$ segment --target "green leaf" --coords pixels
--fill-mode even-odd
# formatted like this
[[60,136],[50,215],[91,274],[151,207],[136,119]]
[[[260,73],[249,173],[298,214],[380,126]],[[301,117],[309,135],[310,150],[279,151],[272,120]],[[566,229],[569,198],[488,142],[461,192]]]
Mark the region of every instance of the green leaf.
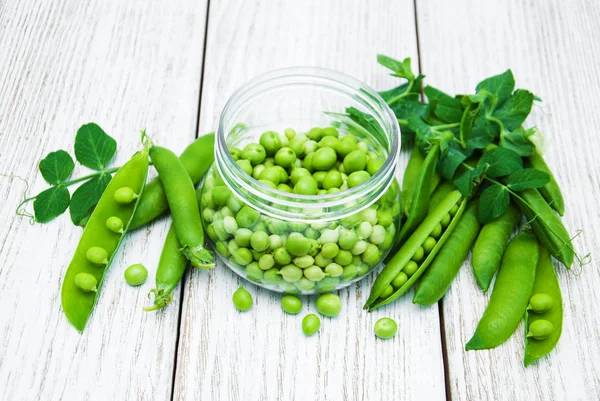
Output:
[[447,154],[438,162],[438,169],[444,178],[448,180],[452,180],[459,166],[467,159],[468,155],[464,153],[459,148],[458,150],[458,146],[455,142],[451,144],[450,143]]
[[116,150],[116,141],[108,135],[95,123],[90,123],[80,127],[75,138],[75,154],[76,158],[82,165],[95,170],[103,170],[114,155]]
[[490,77],[482,81],[477,85],[476,90],[477,92],[484,90],[489,92],[496,96],[498,106],[501,106],[510,97],[514,90],[515,86],[515,80],[512,71],[509,69],[503,73],[495,76]]
[[500,139],[500,146],[504,148],[509,149],[524,157],[526,156],[530,156],[533,154],[535,146],[533,144],[528,138],[535,133],[535,128],[531,128],[526,130],[520,127],[513,131],[504,131]]
[[383,66],[393,71],[391,75],[409,80],[409,81],[414,80],[415,77],[412,71],[410,58],[406,58],[401,62],[397,60],[391,58],[384,55],[377,55],[377,61]]
[[530,92],[519,88],[505,103],[494,111],[494,116],[502,122],[506,130],[513,130],[519,127],[525,120],[531,111],[533,105],[534,95]]
[[479,166],[487,165],[486,175],[493,178],[498,177],[502,177],[514,173],[514,172],[523,168],[523,162],[520,156],[515,152],[509,149],[499,147],[487,151],[479,161]]
[[78,187],[76,191],[73,193],[70,204],[70,213],[73,224],[84,226],[84,222],[88,219],[109,183],[111,179],[111,174],[101,174]]
[[482,102],[478,103],[471,103],[464,111],[461,117],[459,131],[459,139],[462,144],[467,144],[470,140],[472,135],[473,127],[476,118],[480,115],[482,111],[482,107],[483,103]]
[[478,186],[480,184],[484,174],[486,166],[482,165],[478,165],[473,169],[464,173],[456,180],[454,182],[455,185],[464,196],[469,197],[473,195],[474,191]]
[[[403,84],[389,90],[379,92],[379,95],[387,102],[405,93],[408,88],[409,84],[408,82]],[[418,75],[415,79],[409,93],[404,97],[411,100],[420,102],[420,97],[422,81],[425,75]]]
[[46,182],[52,185],[57,185],[63,182],[69,178],[74,169],[74,162],[70,155],[65,150],[59,150],[50,153],[40,162],[39,167],[41,173]]
[[65,212],[69,205],[70,197],[68,190],[64,185],[59,185],[50,188],[38,194],[35,198],[33,205],[36,222],[45,223],[53,219],[59,215]]
[[508,188],[514,191],[521,191],[530,188],[540,188],[550,182],[550,176],[545,172],[532,168],[526,168],[515,172],[508,176],[506,183],[507,183]]
[[486,130],[480,127],[473,127],[472,129],[470,138],[468,144],[468,149],[483,149],[493,142],[494,138],[493,136],[489,134]]
[[482,98],[481,103],[481,107],[480,111],[476,117],[473,126],[477,128],[482,135],[489,136],[493,138],[497,138],[500,134],[500,129],[499,125],[495,122],[488,119],[492,116],[494,109],[494,100],[491,96],[487,95]]
[[484,190],[481,195],[479,201],[479,208],[478,213],[480,222],[484,224],[488,223],[505,213],[509,206],[510,200],[510,196],[506,187],[494,184]]
[[462,107],[461,100],[450,96],[443,92],[431,86],[424,87],[424,94],[427,96],[429,103],[434,105],[433,110],[436,116],[442,121],[448,123],[452,123],[460,121],[462,114]]

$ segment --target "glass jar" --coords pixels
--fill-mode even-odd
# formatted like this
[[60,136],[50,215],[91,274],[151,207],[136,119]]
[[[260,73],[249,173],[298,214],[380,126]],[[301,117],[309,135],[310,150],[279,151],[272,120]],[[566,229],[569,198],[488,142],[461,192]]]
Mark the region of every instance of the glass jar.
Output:
[[[400,150],[399,129],[396,117],[378,93],[366,85],[344,74],[326,69],[302,67],[277,70],[257,77],[239,88],[231,97],[220,115],[215,145],[215,162],[206,177],[201,194],[202,221],[209,241],[220,260],[239,275],[265,288],[278,292],[312,294],[340,289],[363,277],[376,268],[389,252],[399,228],[400,218],[399,187],[394,177]],[[355,186],[342,185],[341,190],[321,190],[319,195],[305,195],[286,192],[252,177],[236,162],[243,147],[250,143],[258,143],[262,132],[276,131],[283,147],[293,138],[309,141],[302,135],[314,127],[336,127],[335,133],[340,139],[350,134],[356,136],[358,147],[368,152],[368,158],[378,158],[378,169],[365,181]],[[315,141],[309,148],[308,141],[300,152],[307,154],[317,149],[320,145]],[[343,157],[335,164],[343,171]],[[300,164],[297,160],[287,173]],[[253,166],[253,174],[262,168]]]

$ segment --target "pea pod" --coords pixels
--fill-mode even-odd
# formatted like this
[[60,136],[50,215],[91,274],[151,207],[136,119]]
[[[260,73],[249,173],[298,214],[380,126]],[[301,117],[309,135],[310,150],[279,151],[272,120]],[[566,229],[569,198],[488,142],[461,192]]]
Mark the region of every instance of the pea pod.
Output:
[[[79,331],[83,331],[96,303],[104,276],[129,226],[144,188],[148,169],[148,151],[146,148],[136,154],[117,171],[102,195],[85,228],[72,260],[67,270],[62,284],[61,297],[63,310],[70,323]],[[75,278],[79,273],[85,273],[93,276],[97,282],[96,291],[84,292],[76,285]],[[122,188],[132,189],[135,195],[131,202],[125,202],[115,199],[115,193]],[[106,224],[108,218],[115,222],[117,218],[123,223],[123,227],[116,232],[109,229]]]
[[475,277],[478,284],[486,293],[495,274],[500,266],[502,256],[514,229],[521,218],[521,213],[512,203],[505,213],[493,221],[483,226],[473,248],[472,264]]
[[429,212],[431,212],[449,193],[456,189],[456,188],[452,182],[444,182],[436,188],[436,189],[432,194],[429,204]]
[[574,254],[572,243],[569,235],[561,220],[544,199],[537,189],[527,189],[518,193],[518,196],[512,196],[516,203],[528,220],[537,238],[548,251],[568,268],[573,264]]
[[[429,214],[395,255],[389,261],[377,277],[364,308],[371,310],[392,302],[409,289],[427,267],[454,228],[464,209],[465,200],[458,190],[454,190]],[[429,254],[421,263],[416,270],[407,281],[394,290],[392,294],[382,299],[381,296],[421,248],[424,243],[431,234],[449,214],[450,210],[458,204],[462,204],[453,218],[448,224],[446,229]]]
[[550,206],[562,216],[564,216],[565,206],[563,197],[559,186],[549,167],[548,166],[541,155],[535,150],[534,153],[527,159],[530,166],[546,173],[550,176],[550,182],[538,189],[540,193]]
[[439,301],[445,294],[458,273],[466,258],[473,243],[477,237],[480,229],[480,224],[477,217],[477,203],[470,204],[454,229],[434,260],[417,288],[412,302],[421,305],[431,305]]
[[[419,149],[419,147],[415,145],[412,150],[403,178],[401,196],[401,202],[404,214],[408,217],[412,208],[413,201],[415,197],[423,169],[425,158]],[[434,170],[433,181],[430,191],[432,192],[437,186],[440,180],[440,176]]]
[[526,332],[533,322],[540,320],[546,320],[552,323],[553,329],[549,336],[543,340],[539,340],[526,336],[525,341],[525,346],[524,365],[526,366],[548,354],[554,349],[561,335],[562,330],[563,310],[561,293],[559,284],[550,255],[546,249],[540,246],[539,253],[539,259],[536,271],[535,280],[532,293],[532,297],[539,294],[544,294],[549,295],[552,300],[549,308],[540,314],[528,308],[525,328]]
[[154,146],[148,151],[158,173],[161,178],[173,220],[173,224],[179,241],[182,246],[181,252],[191,262],[194,267],[207,268],[214,266],[214,259],[210,252],[204,248],[204,235],[193,183],[183,164],[174,153],[163,147]]
[[[198,138],[183,151],[179,158],[194,184],[198,183],[212,164],[214,160],[214,133],[209,133]],[[140,198],[134,217],[130,225],[130,229],[135,229],[146,224],[161,215],[168,210],[168,202],[159,176],[148,183],[145,188],[144,192]]]
[[468,350],[491,349],[506,341],[516,329],[526,310],[532,291],[536,274],[536,268],[539,258],[539,245],[534,235],[529,232],[521,232],[511,240],[506,249],[502,261],[489,302],[473,336],[464,349]]
[[161,309],[168,305],[172,300],[173,295],[172,293],[181,280],[186,269],[187,265],[187,260],[180,250],[181,246],[178,240],[174,226],[172,224],[167,235],[165,241],[160,257],[155,279],[156,288],[151,290],[151,293],[154,294],[154,305],[143,309],[146,311],[152,311]]

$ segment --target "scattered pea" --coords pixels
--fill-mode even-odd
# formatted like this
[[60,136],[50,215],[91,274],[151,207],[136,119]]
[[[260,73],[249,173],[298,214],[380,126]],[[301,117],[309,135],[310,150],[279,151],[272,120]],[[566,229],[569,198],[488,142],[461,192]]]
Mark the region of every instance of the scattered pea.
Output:
[[328,317],[333,317],[337,316],[340,312],[342,308],[342,303],[340,298],[335,294],[324,294],[317,299],[316,306],[317,311],[321,314]]
[[302,301],[297,297],[293,295],[284,295],[281,300],[281,306],[283,311],[289,314],[297,314],[301,311],[302,307]]
[[124,277],[127,283],[132,286],[137,286],[142,284],[146,281],[148,274],[147,269],[141,264],[133,264],[127,268],[124,272]]
[[311,336],[315,334],[319,331],[320,327],[320,320],[318,316],[314,314],[309,314],[304,317],[302,321],[302,329],[303,333],[307,336]]
[[236,309],[243,312],[247,311],[251,308],[253,304],[253,300],[251,294],[244,288],[241,286],[233,293],[232,300],[234,305]]
[[382,339],[388,339],[393,337],[397,332],[398,327],[396,322],[393,319],[385,317],[387,318],[380,318],[375,324],[374,328],[374,332],[376,336]]

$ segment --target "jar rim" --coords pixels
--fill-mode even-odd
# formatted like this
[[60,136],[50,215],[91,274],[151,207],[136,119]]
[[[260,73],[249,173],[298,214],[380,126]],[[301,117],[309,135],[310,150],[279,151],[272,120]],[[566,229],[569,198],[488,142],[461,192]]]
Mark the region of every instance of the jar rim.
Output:
[[[400,150],[400,129],[395,115],[378,92],[362,82],[344,73],[326,68],[302,66],[277,69],[257,76],[239,87],[229,98],[220,115],[218,123],[215,145],[215,164],[227,186],[234,192],[246,199],[250,194],[259,204],[250,205],[273,217],[282,218],[282,212],[276,208],[272,210],[266,205],[274,203],[278,205],[301,210],[312,207],[325,208],[333,210],[344,209],[347,213],[334,213],[330,216],[319,215],[312,218],[294,212],[284,217],[300,221],[319,221],[337,219],[357,212],[369,206],[377,200],[380,196],[368,196],[369,192],[375,191],[382,195],[392,184]],[[280,88],[286,85],[305,85],[332,89],[357,101],[384,127],[389,140],[388,154],[381,168],[371,177],[357,186],[335,193],[319,195],[306,195],[290,193],[269,187],[250,176],[236,163],[227,146],[227,118],[236,108],[269,89]],[[360,202],[359,208],[343,207],[351,202],[366,196],[368,201]],[[244,194],[240,194],[237,188],[243,188]]]

